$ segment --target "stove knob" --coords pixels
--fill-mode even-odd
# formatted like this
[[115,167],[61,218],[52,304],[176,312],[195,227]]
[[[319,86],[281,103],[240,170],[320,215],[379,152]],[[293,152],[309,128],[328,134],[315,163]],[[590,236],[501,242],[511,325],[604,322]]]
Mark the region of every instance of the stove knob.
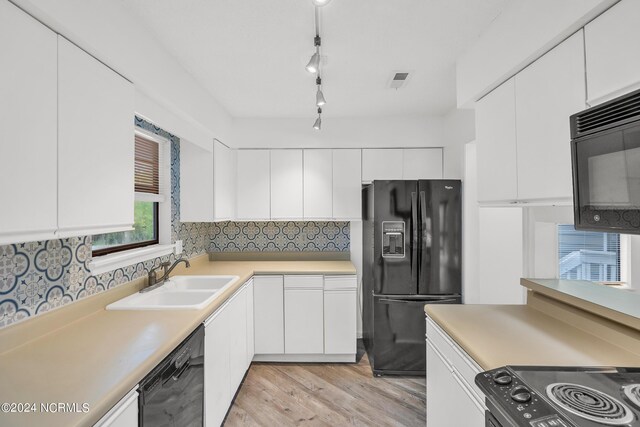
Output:
[[531,400],[532,396],[530,390],[523,386],[517,386],[511,391],[510,395],[513,400],[517,402],[524,403],[528,402]]
[[507,385],[511,383],[512,382],[512,378],[508,371],[504,371],[506,370],[502,370],[497,372],[496,372],[493,377],[493,381],[497,384],[502,385]]

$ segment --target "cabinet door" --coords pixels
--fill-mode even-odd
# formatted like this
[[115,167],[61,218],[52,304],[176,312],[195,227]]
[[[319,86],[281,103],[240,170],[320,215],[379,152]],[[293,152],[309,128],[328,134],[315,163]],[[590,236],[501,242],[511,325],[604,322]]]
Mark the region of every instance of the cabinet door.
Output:
[[294,149],[296,150],[271,150],[270,156],[271,162],[271,219],[303,219],[303,159],[302,150]]
[[251,280],[247,283],[246,290],[246,304],[247,326],[247,360],[246,365],[248,369],[253,359],[255,353],[254,330],[254,287],[253,280]]
[[357,149],[338,149],[340,150],[333,150],[333,219],[359,219],[362,217],[361,208],[361,150]]
[[516,91],[518,200],[558,199],[572,200],[572,176],[569,116],[585,108],[584,51],[582,31],[579,31],[515,76]]
[[57,226],[57,165],[55,160],[57,156],[57,39],[54,33],[6,0],[0,3],[0,51],[3,55],[0,70],[0,153],[3,183],[0,187],[0,198],[4,207],[0,211],[0,244],[52,238]]
[[427,148],[423,149],[403,149],[403,180],[434,179],[443,179],[443,155],[442,148]]
[[102,418],[93,427],[138,427],[138,393],[136,389],[132,390],[123,398]]
[[217,427],[221,425],[227,412],[233,397],[231,390],[230,349],[231,319],[228,305],[222,305],[210,318],[205,321],[205,391],[204,395],[205,403],[205,421],[207,427]]
[[237,218],[251,220],[270,219],[270,154],[268,150],[238,150],[237,155]]
[[231,220],[235,218],[237,167],[236,150],[233,150],[218,141],[214,141],[214,176],[213,180],[214,190],[214,199],[213,206],[214,212],[213,216],[215,221]]
[[103,233],[128,229],[133,225],[134,193],[134,94],[133,85],[115,72],[59,35],[58,44],[58,221],[60,236]]
[[448,366],[434,347],[427,341],[426,357],[427,361],[426,387],[430,398],[427,402],[427,426],[458,426],[481,427],[485,425],[484,410],[474,399],[470,393],[456,376],[452,369]]
[[213,145],[208,150],[183,139],[180,143],[180,222],[210,222],[214,220],[214,174]]
[[284,354],[284,299],[283,276],[254,276],[254,314],[255,354]]
[[323,304],[323,276],[285,276],[284,280],[285,338],[285,354],[322,354],[324,350],[324,341],[323,337],[324,331],[323,319],[324,315]]
[[640,51],[637,47],[637,42],[640,38],[640,27],[637,22],[640,15],[640,2],[633,0],[623,0],[616,4],[585,26],[587,89],[590,104],[594,105],[613,98],[640,87]]
[[240,385],[246,371],[247,365],[246,361],[247,357],[247,325],[246,302],[246,287],[244,287],[236,293],[230,301],[228,306],[230,322],[230,333],[229,346],[230,360],[231,388],[230,390],[232,397]]
[[362,181],[367,183],[376,180],[403,180],[403,149],[362,149]]
[[332,150],[324,149],[326,150],[304,150],[304,215],[305,219],[328,219],[332,217],[333,201],[333,175]]
[[478,198],[479,202],[512,201],[517,199],[517,175],[515,103],[515,88],[513,77],[476,103],[476,132],[478,167]]
[[325,289],[324,298],[324,354],[355,354],[356,352],[356,288],[348,290],[331,290]]

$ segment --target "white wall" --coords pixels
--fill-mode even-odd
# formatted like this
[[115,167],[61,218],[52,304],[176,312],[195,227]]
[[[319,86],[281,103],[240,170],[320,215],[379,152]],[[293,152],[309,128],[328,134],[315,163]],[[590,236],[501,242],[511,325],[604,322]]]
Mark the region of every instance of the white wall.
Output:
[[234,119],[233,124],[233,145],[237,148],[289,148],[293,147],[306,148],[350,148],[373,147],[442,147],[445,143],[442,117],[413,116],[409,117],[349,118],[323,118],[322,131],[317,131],[312,128],[314,119]]
[[477,170],[476,155],[477,145],[474,141],[465,145],[464,149],[463,206],[463,303],[470,304],[478,303],[480,299],[479,290],[479,267],[478,263],[479,245],[479,211],[477,195]]
[[102,61],[134,83],[138,94],[136,109],[141,105],[148,106],[150,120],[154,115],[165,118],[159,112],[160,108],[151,107],[149,102],[139,97],[143,95],[173,116],[169,125],[163,121],[158,123],[169,131],[197,143],[215,138],[229,143],[231,118],[221,105],[178,63],[128,11],[121,1],[45,0],[11,0],[16,4],[47,25]]
[[460,179],[464,177],[465,161],[465,147],[467,143],[475,140],[475,110],[466,110],[454,109],[443,117],[443,130],[445,137],[446,143],[444,147],[444,179]]
[[476,100],[522,69],[576,31],[585,24],[619,0],[520,0],[512,3],[492,24],[465,53],[458,58],[456,70],[457,76],[457,107],[471,108]]

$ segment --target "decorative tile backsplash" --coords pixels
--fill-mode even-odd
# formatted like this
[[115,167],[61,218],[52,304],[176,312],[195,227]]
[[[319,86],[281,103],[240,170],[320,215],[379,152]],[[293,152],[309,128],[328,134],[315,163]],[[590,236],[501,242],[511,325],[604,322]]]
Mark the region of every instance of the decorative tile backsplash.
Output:
[[350,222],[315,222],[311,221],[267,222],[250,222],[226,222],[213,224],[213,232],[211,241],[210,252],[317,252],[321,251],[346,252],[350,251]]
[[[173,254],[128,266],[98,275],[91,275],[88,264],[91,259],[91,236],[22,243],[0,246],[0,328],[4,327],[75,301],[145,276],[151,268],[157,267],[163,262],[176,260]],[[334,251],[349,252],[349,222],[235,222],[213,223],[180,223],[180,142],[179,138],[136,116],[134,125],[171,140],[171,241],[182,240],[184,256],[190,257],[207,252],[225,252]]]

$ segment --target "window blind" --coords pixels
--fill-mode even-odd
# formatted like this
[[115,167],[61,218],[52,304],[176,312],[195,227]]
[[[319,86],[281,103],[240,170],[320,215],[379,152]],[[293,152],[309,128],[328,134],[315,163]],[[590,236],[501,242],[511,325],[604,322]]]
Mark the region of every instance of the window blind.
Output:
[[620,235],[616,233],[607,233],[575,230],[574,225],[558,225],[558,246],[559,278],[575,280],[606,281],[620,281]]
[[160,181],[159,164],[159,144],[136,134],[135,139],[135,192],[142,193],[159,194]]

